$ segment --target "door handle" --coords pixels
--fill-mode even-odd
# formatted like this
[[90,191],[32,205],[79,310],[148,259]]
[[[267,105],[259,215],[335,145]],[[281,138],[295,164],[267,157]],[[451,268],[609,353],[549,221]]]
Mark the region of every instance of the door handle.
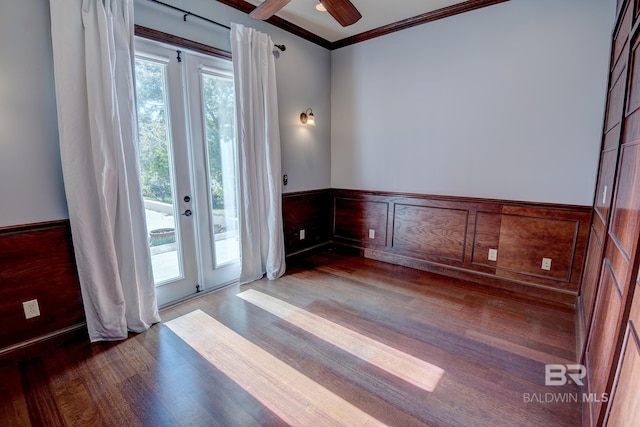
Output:
[[192,211],[189,209],[188,209],[182,214],[180,215],[188,216],[186,217],[192,216]]

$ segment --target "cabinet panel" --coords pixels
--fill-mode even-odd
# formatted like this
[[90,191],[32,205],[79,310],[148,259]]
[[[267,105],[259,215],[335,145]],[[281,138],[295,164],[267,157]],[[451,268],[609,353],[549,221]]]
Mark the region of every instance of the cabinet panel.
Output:
[[[602,152],[601,156],[599,173],[597,185],[597,191],[594,204],[594,207],[606,228],[609,218],[612,196],[614,188],[614,183],[618,153],[617,149]],[[599,235],[600,240],[604,240],[605,235]]]
[[594,214],[592,218],[592,229],[601,246],[604,246],[604,243],[607,237],[607,227],[604,223],[603,220],[598,213],[594,209]]
[[603,151],[607,151],[613,149],[617,149],[620,143],[621,129],[620,123],[607,132],[604,137]]
[[581,293],[584,324],[587,332],[591,325],[591,320],[594,308],[598,282],[600,275],[602,263],[603,248],[595,235],[593,228],[591,232],[582,284]]
[[640,107],[640,53],[638,49],[639,38],[634,39],[634,43],[631,54],[631,66],[629,71],[628,86],[627,114],[634,111]]
[[[607,386],[615,352],[615,337],[617,337],[619,326],[619,317],[622,306],[622,301],[609,263],[605,261],[602,270],[597,302],[590,335],[587,347],[587,353],[589,372],[588,378],[589,386],[589,392],[601,395],[607,391]],[[588,413],[591,417],[594,426],[600,415],[602,402],[593,402],[588,408]]]
[[611,64],[613,65],[618,61],[616,61],[622,52],[625,45],[628,39],[629,33],[631,29],[633,17],[633,2],[629,1],[619,26],[614,36],[612,54],[612,59]]
[[395,204],[395,208],[393,220],[393,229],[392,246],[396,249],[403,251],[409,251],[421,255],[442,257],[460,261],[464,261],[464,253],[468,214],[468,210],[441,208],[403,204]]
[[640,344],[634,322],[629,322],[626,333],[622,356],[615,388],[612,394],[612,400],[608,416],[608,425],[614,426],[633,425],[631,422],[640,420]]
[[628,260],[634,255],[635,247],[640,229],[640,143],[623,146],[620,160],[616,193],[612,212],[609,235],[616,240],[620,249]]
[[609,93],[607,102],[606,125],[605,127],[607,132],[620,123],[622,118],[624,102],[624,98],[626,89],[626,80],[623,74],[613,85]]

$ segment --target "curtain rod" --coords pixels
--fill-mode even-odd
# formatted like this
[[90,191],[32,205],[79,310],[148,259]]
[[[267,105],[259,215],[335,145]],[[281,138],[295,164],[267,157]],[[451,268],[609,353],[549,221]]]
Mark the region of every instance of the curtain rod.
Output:
[[[199,15],[195,14],[183,9],[174,6],[157,0],[147,0],[152,2],[169,8],[180,12],[184,13],[183,19],[186,23],[187,16],[192,16],[213,24],[230,30],[231,28],[228,26],[220,23]],[[286,51],[286,46],[282,44],[274,44],[275,47],[282,51]]]

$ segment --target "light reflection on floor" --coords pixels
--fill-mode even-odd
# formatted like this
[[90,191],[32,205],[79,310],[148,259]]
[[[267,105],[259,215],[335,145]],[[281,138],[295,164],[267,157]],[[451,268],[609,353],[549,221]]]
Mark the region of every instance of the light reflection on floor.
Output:
[[169,328],[213,365],[244,389],[289,425],[302,426],[330,425],[335,426],[380,426],[384,424],[309,378],[206,314],[200,310],[197,310],[165,323]]
[[[316,426],[320,424],[335,425],[385,425],[376,419],[309,378],[200,310],[196,310],[164,324],[213,365],[244,389],[283,420],[291,425],[305,425]],[[435,389],[444,372],[441,368],[295,306],[256,290],[249,290],[236,295],[248,302],[385,371],[407,382],[430,392]]]
[[399,378],[425,390],[431,392],[435,389],[444,372],[441,368],[375,340],[314,314],[256,290],[251,289],[238,294],[237,296],[288,322],[349,353]]

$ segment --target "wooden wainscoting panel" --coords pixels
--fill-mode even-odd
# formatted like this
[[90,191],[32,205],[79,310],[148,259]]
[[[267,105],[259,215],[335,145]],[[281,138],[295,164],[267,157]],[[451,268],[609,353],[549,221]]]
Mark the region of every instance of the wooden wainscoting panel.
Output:
[[[497,264],[497,269],[567,282],[571,279],[573,257],[579,225],[578,221],[559,219],[530,217],[515,215],[503,215],[500,232],[500,247]],[[541,269],[543,258],[551,258],[551,269],[548,271]]]
[[[576,245],[579,221],[553,218],[545,218],[484,212],[478,212],[476,218],[476,234],[474,238],[474,256],[473,263],[481,265],[495,267],[498,275],[508,275],[515,273],[544,278],[556,281],[570,282]],[[552,258],[551,271],[541,270],[542,258]],[[497,262],[488,261],[488,248],[497,249]]]
[[[524,291],[523,285],[538,288],[533,293],[547,296],[557,291],[557,301],[567,302],[567,295],[577,296],[589,234],[590,207],[559,205],[487,199],[334,189],[334,225],[332,242],[364,249],[364,256],[430,271],[436,271],[460,277],[461,272],[492,284],[502,281],[507,288]],[[377,237],[387,229],[388,240],[373,243],[367,236],[368,229],[374,229]],[[542,258],[552,258],[551,271],[541,270]],[[497,262],[488,260],[489,249],[498,249]]]
[[[0,350],[83,322],[84,313],[68,221],[58,221],[26,226],[0,228],[0,297],[0,340]],[[22,303],[37,298],[41,316],[26,320]]]
[[[332,202],[329,189],[328,189],[283,194],[283,213],[285,241],[285,250],[287,255],[295,254],[326,243],[330,240],[331,230],[331,206]],[[300,238],[300,230],[304,230],[304,239]]]
[[394,209],[392,243],[393,248],[401,252],[407,252],[420,258],[434,256],[464,262],[465,242],[467,231],[468,210],[444,208],[397,203]]
[[[387,246],[387,226],[389,215],[389,203],[385,201],[363,200],[339,197],[334,197],[334,221],[333,238],[351,243],[356,243],[365,247],[376,246]],[[374,236],[370,238],[370,230],[373,230]]]
[[500,243],[500,231],[502,224],[503,215],[496,213],[478,211],[475,216],[475,230],[473,238],[472,263],[478,265],[482,265],[495,268],[497,264],[497,260],[489,260],[489,250],[492,249],[498,251]]

